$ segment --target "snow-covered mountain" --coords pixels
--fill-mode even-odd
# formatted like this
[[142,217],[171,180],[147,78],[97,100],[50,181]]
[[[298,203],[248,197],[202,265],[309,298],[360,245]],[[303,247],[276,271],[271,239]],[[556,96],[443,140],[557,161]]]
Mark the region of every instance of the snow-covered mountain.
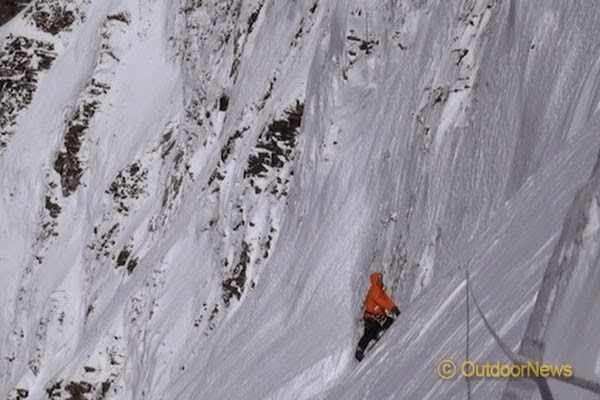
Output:
[[[600,381],[599,297],[600,163],[600,11],[595,2],[464,0],[459,1],[79,0],[6,1],[0,14],[0,83],[0,399],[464,399],[469,389],[465,379],[441,380],[436,369],[441,360],[464,361],[468,326],[469,358],[482,363],[509,360],[472,306],[467,324],[466,268],[479,305],[503,342],[520,355],[550,363],[571,363],[577,377]],[[352,357],[363,327],[360,319],[370,271],[383,271],[389,292],[403,313],[361,364]],[[535,383],[527,380],[471,379],[472,398],[540,399]],[[596,399],[596,394],[550,380],[553,398]]]

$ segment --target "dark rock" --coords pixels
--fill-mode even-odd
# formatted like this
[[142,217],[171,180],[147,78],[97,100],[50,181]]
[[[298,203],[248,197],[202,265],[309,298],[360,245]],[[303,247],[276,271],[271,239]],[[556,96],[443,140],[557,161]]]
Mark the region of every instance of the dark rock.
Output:
[[0,3],[0,26],[11,20],[15,16],[28,4],[32,1],[30,0],[2,0]]

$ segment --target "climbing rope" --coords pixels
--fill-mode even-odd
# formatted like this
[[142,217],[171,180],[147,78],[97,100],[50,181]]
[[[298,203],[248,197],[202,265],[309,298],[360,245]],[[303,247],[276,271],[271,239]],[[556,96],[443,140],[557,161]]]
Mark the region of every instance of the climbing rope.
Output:
[[[498,335],[485,316],[477,301],[467,271],[467,289],[471,299],[484,323],[489,332],[507,357],[515,364],[520,364],[535,363],[536,361],[519,354],[514,353]],[[550,375],[549,378],[561,381],[593,393],[600,394],[600,383],[583,378],[578,377],[574,374],[570,377],[558,376]],[[528,379],[533,379],[537,385],[543,400],[554,400],[545,377],[531,377]],[[467,296],[467,301],[470,299]]]
[[[467,320],[466,329],[466,351],[465,360],[468,361],[470,360],[469,354],[470,326],[470,316],[469,293],[469,263],[467,263],[466,268],[466,284],[465,288],[466,290],[466,316]],[[470,378],[466,376],[467,390],[467,399],[470,400],[471,398],[471,385]]]

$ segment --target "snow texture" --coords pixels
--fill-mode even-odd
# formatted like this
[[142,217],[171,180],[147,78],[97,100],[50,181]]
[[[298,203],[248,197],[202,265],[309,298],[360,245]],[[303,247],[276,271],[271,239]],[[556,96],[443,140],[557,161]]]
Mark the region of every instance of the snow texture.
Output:
[[[466,264],[480,305],[501,339],[517,353],[550,363],[571,363],[577,376],[600,381],[599,323],[600,185],[600,10],[592,0],[575,2],[471,0],[398,1],[334,0],[280,1],[31,0],[10,2],[0,8],[0,335],[0,399],[465,399],[466,379],[440,380],[436,364],[445,359],[464,361],[466,326]],[[370,271],[382,270],[388,290],[403,314],[359,365],[352,355],[362,331],[361,313]],[[532,382],[520,380],[471,380],[472,398],[539,399]],[[508,361],[481,320],[471,313],[469,355],[476,362]],[[549,384],[555,398],[594,398],[592,394],[558,381]]]

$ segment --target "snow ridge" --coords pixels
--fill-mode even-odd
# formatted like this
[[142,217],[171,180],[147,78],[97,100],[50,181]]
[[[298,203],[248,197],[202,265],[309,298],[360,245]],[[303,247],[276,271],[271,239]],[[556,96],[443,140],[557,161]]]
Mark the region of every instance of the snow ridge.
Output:
[[[597,348],[597,318],[585,318],[582,308],[597,309],[597,250],[598,108],[598,7],[533,1],[503,2],[491,0],[388,2],[316,0],[303,2],[251,1],[34,0],[0,30],[0,295],[0,398],[173,399],[464,398],[466,385],[462,378],[443,382],[434,372],[439,360],[464,358],[465,308],[463,267],[470,259],[472,283],[488,319],[511,350],[534,343],[538,356],[550,361],[574,363],[578,375],[598,380],[600,357],[586,349]],[[351,356],[362,328],[360,317],[368,273],[383,270],[388,291],[404,312],[358,367]],[[505,357],[481,322],[472,326],[470,354],[481,363]],[[518,387],[511,382],[482,380],[473,384],[473,397],[496,398]],[[573,397],[572,389],[553,382],[550,390]]]

